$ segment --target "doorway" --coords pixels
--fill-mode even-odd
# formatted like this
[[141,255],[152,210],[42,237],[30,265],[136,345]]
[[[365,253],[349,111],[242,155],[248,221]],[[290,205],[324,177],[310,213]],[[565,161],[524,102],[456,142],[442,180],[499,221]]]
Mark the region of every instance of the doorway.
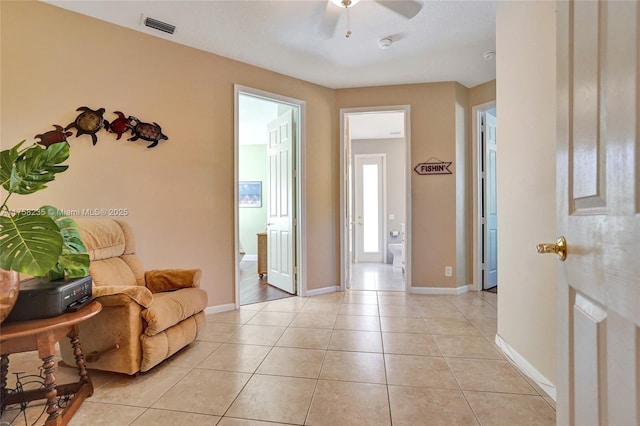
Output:
[[341,259],[341,289],[364,290],[406,291],[410,283],[410,167],[409,106],[396,107],[356,108],[341,110]]
[[304,294],[306,287],[303,272],[304,255],[302,250],[304,238],[303,188],[297,184],[296,176],[303,170],[303,137],[304,102],[246,87],[235,85],[235,206],[236,276],[235,283],[236,307],[243,305]]
[[474,191],[475,205],[474,236],[476,250],[474,266],[474,273],[476,285],[476,290],[498,292],[498,251],[497,180],[496,168],[497,164],[497,111],[495,101],[473,107],[474,151],[474,178],[476,190]]

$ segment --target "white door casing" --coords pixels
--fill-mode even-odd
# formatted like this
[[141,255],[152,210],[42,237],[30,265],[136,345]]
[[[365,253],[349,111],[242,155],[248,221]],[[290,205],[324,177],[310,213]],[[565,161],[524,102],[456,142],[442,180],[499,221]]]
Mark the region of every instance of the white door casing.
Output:
[[640,305],[640,205],[638,125],[638,29],[639,11],[638,2],[560,1],[558,5],[557,38],[558,93],[557,149],[558,233],[567,237],[567,261],[559,263],[557,324],[558,378],[557,425],[639,425]]
[[497,260],[498,256],[497,239],[498,226],[497,209],[497,185],[496,162],[497,147],[496,130],[496,117],[485,112],[484,134],[485,148],[485,170],[484,186],[485,200],[484,205],[485,231],[484,251],[485,255],[484,264],[484,290],[497,286],[498,278]]
[[293,111],[289,110],[268,125],[269,140],[267,150],[268,164],[267,191],[267,282],[289,293],[295,294],[295,279],[293,267],[294,263],[293,255],[295,238],[294,233],[294,222],[293,159],[294,155],[293,148]]
[[[355,223],[354,218],[353,203],[349,202],[347,205],[347,228],[348,238],[347,247],[344,251],[344,256],[343,260],[344,264],[345,277],[344,282],[347,289],[351,288],[352,272],[352,264],[354,261],[354,227]],[[353,194],[353,181],[352,162],[347,160],[344,164],[343,176],[345,180],[343,183],[346,193],[346,200],[352,200]],[[344,158],[351,158],[351,145],[349,121],[348,114],[344,119],[344,130],[343,137],[348,143],[344,144]]]
[[[385,225],[385,173],[385,154],[355,154],[354,159],[354,197],[355,206],[354,210],[355,222],[354,236],[355,240],[355,262],[371,262],[382,263],[386,252]],[[367,186],[376,190],[374,191],[366,191]]]

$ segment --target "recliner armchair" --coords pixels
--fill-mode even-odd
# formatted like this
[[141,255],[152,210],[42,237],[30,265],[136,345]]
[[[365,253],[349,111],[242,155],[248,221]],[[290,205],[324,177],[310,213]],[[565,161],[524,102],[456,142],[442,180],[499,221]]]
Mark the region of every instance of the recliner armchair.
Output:
[[[123,373],[131,375],[147,371],[195,340],[198,331],[206,322],[204,311],[207,305],[207,293],[199,288],[201,273],[199,269],[181,270],[177,269],[144,271],[142,263],[135,253],[135,244],[132,230],[126,222],[109,219],[77,219],[81,236],[91,258],[90,273],[93,280],[93,295],[103,306],[102,312],[95,317],[81,324],[79,334],[88,368]],[[76,364],[72,348],[61,344],[62,361],[70,365]]]

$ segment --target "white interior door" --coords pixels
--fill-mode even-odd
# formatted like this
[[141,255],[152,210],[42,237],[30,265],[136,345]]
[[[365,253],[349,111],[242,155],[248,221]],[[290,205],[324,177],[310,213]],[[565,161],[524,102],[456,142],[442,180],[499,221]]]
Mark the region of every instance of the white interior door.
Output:
[[558,293],[558,400],[557,423],[563,425],[639,425],[640,348],[640,204],[638,124],[638,21],[639,17],[638,2],[559,1],[558,5],[557,50],[558,78],[558,233],[565,236],[568,248],[566,262],[560,262]]
[[294,235],[293,170],[293,127],[293,111],[289,110],[268,125],[269,134],[268,157],[267,214],[267,279],[268,283],[290,293],[295,294],[294,260],[293,256],[295,239]]
[[359,154],[354,156],[355,178],[354,185],[355,207],[355,228],[354,232],[356,252],[355,257],[355,262],[383,262],[385,252],[384,223],[384,205],[385,159],[384,154]]
[[497,185],[496,162],[496,117],[489,113],[485,113],[484,139],[485,143],[485,174],[484,181],[485,201],[484,205],[485,231],[484,251],[485,255],[484,266],[484,289],[494,288],[497,284],[498,275],[497,260],[498,256],[497,239],[498,226],[497,211]]

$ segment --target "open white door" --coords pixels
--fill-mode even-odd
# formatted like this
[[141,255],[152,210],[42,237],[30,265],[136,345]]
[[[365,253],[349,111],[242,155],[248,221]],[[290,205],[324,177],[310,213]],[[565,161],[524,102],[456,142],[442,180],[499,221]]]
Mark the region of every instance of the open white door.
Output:
[[379,263],[383,262],[386,247],[384,235],[384,205],[385,159],[384,154],[358,154],[354,156],[355,178],[354,184],[355,206],[355,232],[356,262],[374,262]]
[[289,110],[268,125],[269,136],[268,157],[267,213],[267,279],[268,283],[290,293],[295,294],[295,280],[293,267],[294,263],[293,255],[295,238],[294,234],[293,185],[293,137],[293,111]]
[[485,234],[484,249],[485,254],[484,283],[484,289],[489,289],[497,286],[498,273],[497,262],[498,255],[497,240],[498,225],[497,220],[497,198],[496,149],[496,117],[488,113],[484,113],[485,169],[484,188],[485,194],[484,213],[486,230]]
[[[640,171],[638,130],[638,34],[639,2],[616,1],[606,2],[582,1],[569,2],[559,1],[558,7],[557,41],[558,87],[558,233],[566,237],[567,257],[560,265],[558,289],[558,397],[557,425],[637,425],[640,421],[638,410],[640,379]],[[553,251],[553,245],[538,248]]]

